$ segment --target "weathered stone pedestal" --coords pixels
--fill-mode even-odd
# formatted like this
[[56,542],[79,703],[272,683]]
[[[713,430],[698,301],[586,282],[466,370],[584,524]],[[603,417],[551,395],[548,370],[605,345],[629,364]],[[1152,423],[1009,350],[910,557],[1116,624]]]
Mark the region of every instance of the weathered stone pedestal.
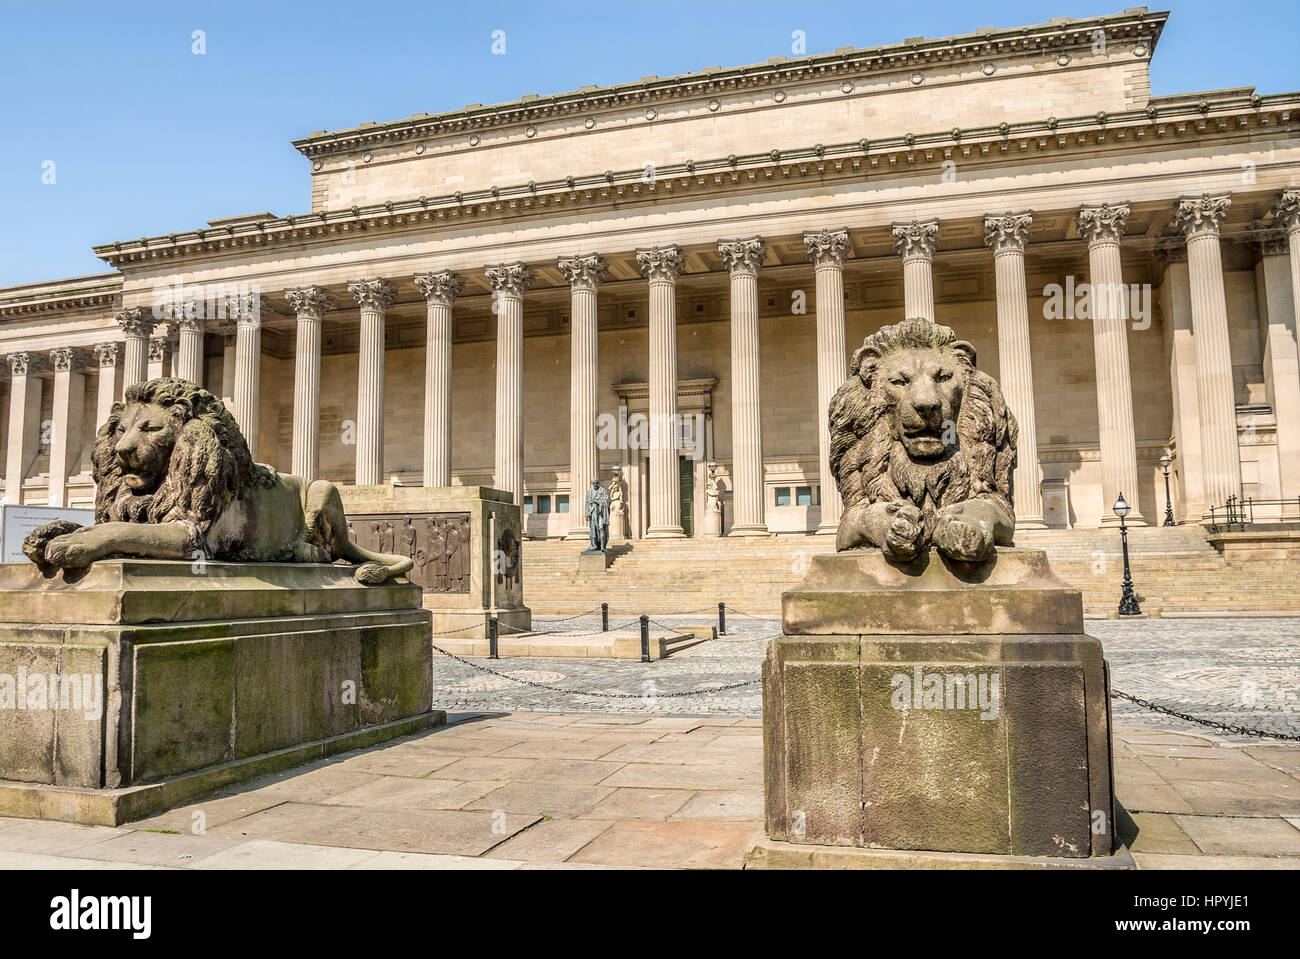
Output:
[[193,799],[233,783],[444,722],[445,714],[431,709],[430,613],[422,608],[420,587],[404,583],[370,587],[355,582],[351,566],[104,560],[77,576],[44,578],[32,563],[0,565],[0,815],[112,824]]
[[423,487],[376,485],[344,487],[340,491],[348,518],[352,538],[367,549],[410,556],[415,566],[408,577],[424,590],[424,606],[433,613],[433,635],[461,638],[488,638],[490,617],[497,617],[501,635],[516,635],[531,630],[531,613],[523,598],[522,516],[512,493],[477,486]]
[[1099,641],[1083,634],[1081,595],[1054,576],[1042,551],[1001,549],[995,562],[974,566],[949,562],[933,551],[907,567],[892,566],[874,549],[814,557],[805,582],[783,595],[784,636],[770,642],[763,673],[767,835],[748,860],[749,867],[917,868],[1132,867],[1132,857],[1114,841],[1108,673]]
[[584,550],[578,555],[578,571],[584,573],[603,572],[612,564],[612,556],[608,551]]

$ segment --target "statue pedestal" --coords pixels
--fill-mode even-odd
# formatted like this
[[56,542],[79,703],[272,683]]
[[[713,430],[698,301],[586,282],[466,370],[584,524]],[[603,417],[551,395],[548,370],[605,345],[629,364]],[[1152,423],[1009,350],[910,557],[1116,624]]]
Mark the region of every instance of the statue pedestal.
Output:
[[351,566],[198,562],[101,560],[79,576],[44,578],[32,563],[0,564],[0,815],[112,824],[195,799],[234,783],[442,723],[446,714],[432,709],[430,621],[418,587],[400,582],[371,587],[356,583]]
[[511,493],[480,486],[412,487],[383,485],[340,488],[353,539],[361,546],[380,552],[409,555],[415,565],[408,578],[424,590],[424,607],[433,613],[433,635],[468,639],[489,637],[489,619],[495,614],[504,636],[531,630],[531,611],[524,605],[522,531],[522,517]]
[[767,840],[750,854],[750,867],[853,866],[862,868],[1132,866],[1131,855],[1115,848],[1108,677],[1100,642],[1083,634],[1081,595],[1053,575],[1042,551],[1001,549],[993,562],[977,565],[951,563],[932,551],[907,567],[892,566],[874,549],[814,557],[806,580],[783,596],[784,636],[770,642],[763,673]]
[[609,551],[583,550],[578,557],[578,571],[584,573],[603,572],[612,564],[612,556]]

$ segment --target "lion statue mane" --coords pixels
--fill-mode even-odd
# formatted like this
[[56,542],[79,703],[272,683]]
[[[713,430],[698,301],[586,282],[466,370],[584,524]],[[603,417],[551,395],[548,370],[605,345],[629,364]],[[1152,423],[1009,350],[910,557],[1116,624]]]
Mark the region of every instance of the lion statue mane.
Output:
[[373,553],[350,541],[342,501],[336,486],[324,480],[306,481],[254,462],[238,424],[218,397],[187,380],[166,376],[130,386],[98,432],[92,452],[93,477],[96,484],[95,525],[84,528],[63,519],[34,530],[24,541],[24,553],[47,573],[59,568],[79,569],[110,556],[189,560],[331,563],[341,559],[359,565],[355,574],[359,582],[378,585],[411,569],[409,557]]
[[830,465],[844,505],[837,536],[837,550],[878,547],[894,562],[910,562],[932,545],[950,559],[977,563],[993,557],[995,546],[1011,545],[1014,517],[1012,477],[1016,461],[1017,424],[994,378],[976,369],[974,347],[957,339],[953,329],[914,317],[872,333],[852,356],[849,376],[829,405]]

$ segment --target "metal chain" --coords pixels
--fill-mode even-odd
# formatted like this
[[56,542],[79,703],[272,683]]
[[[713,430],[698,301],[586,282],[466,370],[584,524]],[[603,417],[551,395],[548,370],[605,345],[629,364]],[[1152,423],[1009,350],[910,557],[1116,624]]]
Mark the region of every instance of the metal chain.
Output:
[[1300,742],[1300,735],[1262,731],[1217,721],[1200,718],[1156,704],[1112,688],[1111,697],[1130,702],[1148,709],[1193,723],[1230,733]]
[[[521,678],[478,664],[433,645],[433,650],[475,670],[493,675],[523,685],[573,695],[612,699],[645,699],[647,694],[628,693],[591,692],[571,689]],[[761,678],[752,680],[722,685],[705,689],[661,693],[655,692],[650,698],[674,698],[715,693],[754,685],[762,682]]]

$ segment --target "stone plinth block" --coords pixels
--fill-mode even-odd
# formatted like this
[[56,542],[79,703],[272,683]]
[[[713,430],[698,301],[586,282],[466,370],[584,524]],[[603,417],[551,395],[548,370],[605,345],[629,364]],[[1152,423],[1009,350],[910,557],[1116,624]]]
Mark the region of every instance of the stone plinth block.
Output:
[[1040,551],[1001,549],[994,561],[976,566],[948,562],[932,552],[909,566],[893,567],[874,549],[815,557],[805,582],[783,595],[784,636],[771,641],[763,671],[767,833],[777,843],[979,855],[1081,859],[1111,856],[1114,850],[1108,677],[1100,642],[1083,634],[1081,595],[1054,576]]
[[488,637],[490,617],[496,615],[504,635],[531,630],[531,612],[524,602],[522,515],[512,493],[478,486],[430,487],[375,485],[340,488],[352,538],[361,546],[378,551],[410,556],[415,566],[408,577],[423,588],[425,608],[433,613],[433,634],[467,639]]
[[598,572],[604,572],[612,564],[612,554],[606,551],[583,550],[578,557],[578,570],[583,573]]
[[[422,608],[420,588],[401,582],[369,587],[355,581],[351,567],[326,565],[104,560],[79,574],[45,578],[32,563],[0,564],[0,810],[0,814],[111,821],[122,801],[137,814],[265,771],[407,732],[441,719],[431,708],[430,613]],[[37,794],[15,788],[19,782],[57,788]]]

